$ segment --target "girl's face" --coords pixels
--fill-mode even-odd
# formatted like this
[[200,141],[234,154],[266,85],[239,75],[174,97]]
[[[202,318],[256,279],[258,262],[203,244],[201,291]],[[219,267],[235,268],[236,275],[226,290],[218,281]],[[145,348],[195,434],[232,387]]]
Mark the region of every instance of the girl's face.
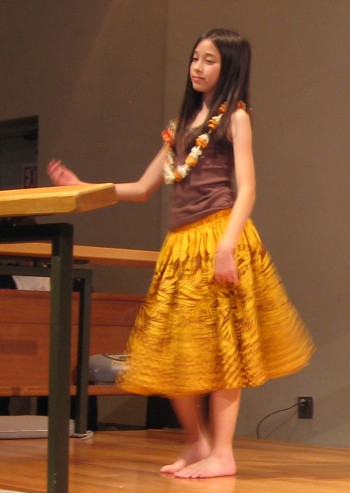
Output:
[[212,96],[219,78],[221,69],[221,56],[218,50],[210,39],[204,39],[197,45],[194,51],[191,64],[190,65],[190,76],[192,83],[193,89],[204,94],[207,98]]

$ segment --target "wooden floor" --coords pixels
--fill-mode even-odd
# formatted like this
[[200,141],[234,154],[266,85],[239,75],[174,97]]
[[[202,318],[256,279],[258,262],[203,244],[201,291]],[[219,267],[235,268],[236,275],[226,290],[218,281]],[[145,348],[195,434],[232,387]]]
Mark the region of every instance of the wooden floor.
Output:
[[[86,440],[70,438],[70,478],[69,493],[106,493],[110,492],[137,493],[297,493],[350,493],[350,449],[311,446],[250,439],[237,439],[235,443],[236,457],[239,467],[239,471],[236,477],[205,479],[177,479],[172,476],[158,473],[160,466],[173,460],[181,449],[182,435],[177,431],[118,431],[96,432],[93,438]],[[33,493],[46,491],[46,439],[32,439],[30,440],[0,440],[0,489],[21,491]]]

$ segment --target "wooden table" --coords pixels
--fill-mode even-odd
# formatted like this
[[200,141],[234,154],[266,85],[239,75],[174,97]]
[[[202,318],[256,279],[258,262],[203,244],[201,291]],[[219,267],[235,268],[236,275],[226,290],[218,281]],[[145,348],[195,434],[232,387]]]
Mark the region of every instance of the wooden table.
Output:
[[[50,243],[51,253],[50,357],[49,380],[49,415],[47,492],[52,493],[68,493],[69,416],[70,398],[69,388],[71,311],[73,236],[73,226],[65,223],[54,223],[29,226],[3,227],[0,231],[0,243],[46,242]],[[80,213],[112,205],[117,202],[114,184],[101,184],[60,187],[54,187],[0,191],[0,217],[31,216],[59,214]]]

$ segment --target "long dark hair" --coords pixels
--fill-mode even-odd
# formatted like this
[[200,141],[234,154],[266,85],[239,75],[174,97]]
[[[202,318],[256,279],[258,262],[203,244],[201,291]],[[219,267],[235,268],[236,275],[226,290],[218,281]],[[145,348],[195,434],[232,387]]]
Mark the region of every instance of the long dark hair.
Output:
[[[200,42],[205,39],[211,40],[221,55],[221,69],[218,82],[210,105],[208,119],[215,115],[220,105],[225,102],[227,103],[227,110],[223,116],[219,126],[213,137],[219,141],[227,138],[227,132],[230,122],[231,114],[236,108],[239,101],[244,101],[249,109],[249,91],[250,73],[251,51],[249,42],[236,32],[225,29],[213,29],[199,37],[195,43],[192,50],[189,65],[190,67],[195,49]],[[195,114],[200,108],[202,100],[202,93],[194,90],[188,69],[187,81],[183,100],[179,114],[178,131],[178,135],[185,131],[186,127],[189,125]],[[199,133],[203,130],[199,128]]]

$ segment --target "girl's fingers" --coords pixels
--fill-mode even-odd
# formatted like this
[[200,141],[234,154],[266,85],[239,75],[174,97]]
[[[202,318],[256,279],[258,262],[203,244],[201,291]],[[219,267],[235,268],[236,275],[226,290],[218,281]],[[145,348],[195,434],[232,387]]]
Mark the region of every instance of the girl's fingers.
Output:
[[54,184],[59,184],[58,180],[64,171],[64,166],[62,166],[61,161],[58,161],[54,159],[49,162],[47,169],[47,173],[49,177]]
[[58,180],[64,172],[66,168],[65,167],[62,163],[61,160],[52,159],[49,163],[47,167],[47,173],[49,177],[54,184],[59,184]]
[[237,272],[230,272],[230,273],[219,275],[215,275],[214,278],[217,283],[224,286],[224,285],[229,284],[237,285],[239,282],[239,277]]

